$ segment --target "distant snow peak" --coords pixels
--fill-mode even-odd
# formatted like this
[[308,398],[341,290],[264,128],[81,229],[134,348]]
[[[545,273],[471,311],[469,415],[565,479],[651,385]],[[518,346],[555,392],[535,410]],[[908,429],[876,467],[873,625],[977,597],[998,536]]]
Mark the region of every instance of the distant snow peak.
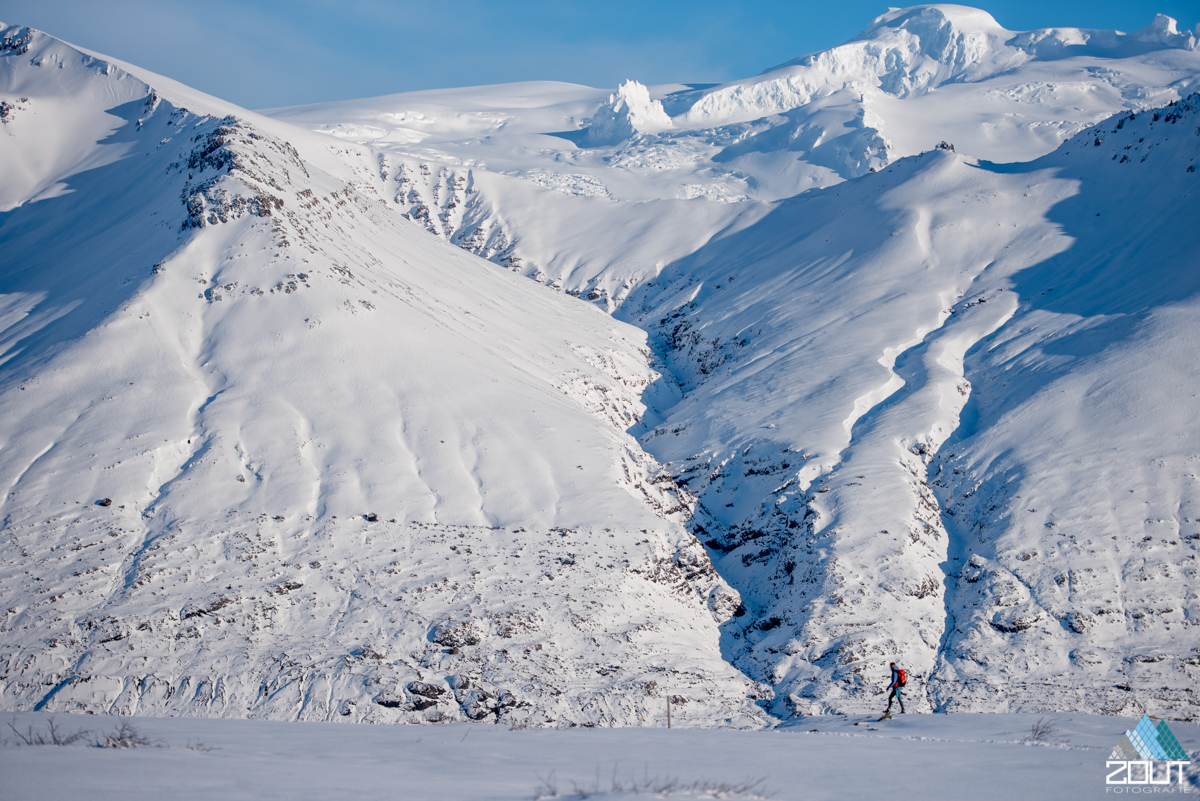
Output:
[[875,18],[870,26],[850,41],[873,38],[886,28],[906,29],[917,35],[928,37],[945,34],[949,26],[958,31],[975,33],[998,32],[1005,31],[991,14],[979,8],[953,4],[930,4],[899,8],[889,8],[888,12]]
[[876,89],[895,98],[914,99],[950,83],[974,83],[1007,73],[1032,60],[1051,61],[1077,56],[1100,58],[1131,58],[1162,49],[1196,50],[1198,38],[1189,31],[1179,32],[1175,19],[1159,13],[1149,25],[1134,33],[1065,28],[1019,32],[1006,30],[988,12],[964,6],[937,4],[891,10],[877,18],[865,30],[838,47],[806,55],[765,71],[756,78],[732,82],[706,93],[681,117],[690,126],[697,127],[744,122],[787,112],[829,96],[855,84]]
[[877,18],[867,29],[839,47],[801,57],[764,72],[761,78],[726,85],[701,98],[685,115],[689,124],[702,125],[742,121],[785,112],[854,85],[881,89],[884,93],[900,98],[916,97],[945,82],[963,78],[972,80],[1020,65],[1030,57],[1025,53],[1004,43],[1012,36],[984,11],[961,6],[931,5],[891,11]]
[[1197,47],[1197,36],[1189,31],[1179,31],[1175,19],[1158,13],[1154,20],[1144,28],[1129,34],[1118,31],[1093,30],[1073,28],[1061,28],[1043,29],[1017,34],[1007,44],[1025,51],[1039,59],[1052,60],[1086,54],[1110,58],[1127,58],[1162,49],[1170,49],[1194,51]]
[[[873,21],[872,25],[849,41],[874,40],[886,35],[888,29],[903,30],[919,39],[923,54],[946,63],[955,39],[961,42],[984,36],[1001,37],[1005,45],[1035,52],[1025,46],[1025,42],[1048,39],[1075,46],[1090,46],[1094,50],[1125,50],[1118,57],[1128,56],[1145,51],[1144,45],[1152,45],[1154,49],[1164,48],[1192,50],[1196,49],[1196,37],[1189,31],[1178,31],[1176,20],[1159,12],[1150,24],[1132,33],[1071,28],[1042,29],[1019,34],[1013,38],[1013,32],[1007,31],[986,11],[959,5],[936,4],[891,10]],[[1039,52],[1038,56],[1045,57],[1047,53]]]
[[[1196,36],[1189,32],[1180,32],[1177,27],[1177,21],[1169,16],[1159,13],[1151,23],[1144,28],[1132,34],[1132,38],[1144,42],[1163,45],[1170,47],[1192,50],[1196,49],[1197,44]],[[1200,32],[1200,24],[1196,28]]]
[[634,80],[626,80],[615,93],[610,95],[594,116],[587,138],[588,143],[595,146],[612,145],[628,140],[639,134],[655,134],[672,127],[672,121],[665,111],[660,101],[652,101],[646,86]]

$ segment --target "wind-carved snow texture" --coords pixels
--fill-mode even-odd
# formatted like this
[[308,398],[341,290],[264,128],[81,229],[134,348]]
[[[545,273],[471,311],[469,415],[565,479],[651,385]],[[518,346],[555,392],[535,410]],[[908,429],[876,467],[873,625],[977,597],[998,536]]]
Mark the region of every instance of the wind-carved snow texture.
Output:
[[[333,157],[325,139],[245,114],[195,114],[122,70],[32,32],[20,56],[63,63],[67,81],[23,60],[0,63],[6,92],[28,92],[35,109],[69,101],[87,136],[59,138],[66,168],[26,185],[62,184],[63,192],[16,205],[3,219],[5,361],[0,403],[4,498],[0,567],[0,696],[8,708],[398,722],[486,719],[516,725],[637,725],[673,697],[681,723],[760,727],[767,719],[753,701],[771,694],[722,661],[717,626],[741,604],[685,527],[691,501],[625,431],[645,410],[638,396],[657,377],[648,364],[644,334],[573,298],[554,293],[428,236],[370,189],[356,189],[357,162]],[[21,159],[37,126],[15,117],[5,159]]]
[[[666,694],[689,725],[764,726],[768,716],[877,710],[893,659],[910,670],[909,708],[925,710],[1085,710],[1196,718],[1199,674],[1195,409],[1196,185],[1200,146],[1195,37],[1164,16],[1134,35],[1077,29],[1007,32],[983,11],[942,5],[888,12],[853,41],[731,85],[601,89],[545,83],[427,92],[254,114],[21,29],[3,28],[1,239],[7,259],[0,299],[3,520],[3,703],[16,707],[399,721],[479,719],[534,725],[659,723]],[[661,108],[671,125],[603,145],[587,139],[602,106],[618,113]]]

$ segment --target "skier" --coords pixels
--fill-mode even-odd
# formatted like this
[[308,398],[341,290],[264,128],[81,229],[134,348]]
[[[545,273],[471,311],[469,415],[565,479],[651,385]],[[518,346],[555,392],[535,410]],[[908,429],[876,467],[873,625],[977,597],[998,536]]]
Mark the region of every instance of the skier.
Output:
[[906,671],[897,667],[895,662],[890,662],[891,676],[891,682],[888,687],[889,692],[887,709],[884,714],[883,718],[890,718],[891,714],[891,707],[893,698],[899,702],[901,715],[905,712],[902,697],[900,692],[906,683]]

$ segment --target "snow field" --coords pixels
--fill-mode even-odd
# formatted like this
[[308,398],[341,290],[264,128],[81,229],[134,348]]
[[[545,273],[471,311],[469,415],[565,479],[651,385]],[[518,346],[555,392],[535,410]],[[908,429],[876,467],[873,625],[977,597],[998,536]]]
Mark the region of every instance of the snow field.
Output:
[[[342,797],[482,801],[560,797],[623,798],[642,797],[820,799],[866,798],[883,794],[897,799],[970,797],[984,799],[1105,797],[1105,762],[1115,743],[1137,719],[1079,715],[1057,717],[1051,743],[1027,744],[1036,715],[908,715],[879,723],[833,717],[807,718],[790,727],[760,732],[704,731],[680,728],[541,730],[516,730],[470,724],[430,727],[340,726],[326,723],[140,718],[130,720],[143,735],[166,747],[117,750],[85,747],[17,747],[7,726],[0,761],[11,797],[54,800],[72,798],[268,798],[319,799]],[[115,729],[119,720],[100,716],[59,715],[54,722],[64,733],[86,728],[101,734]],[[1183,748],[1194,754],[1200,742],[1196,724],[1170,723]],[[45,715],[21,712],[13,716],[18,729],[45,730]],[[687,791],[693,783],[712,788],[755,785],[744,793]],[[646,793],[647,788],[676,786],[664,794]],[[1187,789],[1196,792],[1194,764]],[[642,792],[612,789],[637,785]]]

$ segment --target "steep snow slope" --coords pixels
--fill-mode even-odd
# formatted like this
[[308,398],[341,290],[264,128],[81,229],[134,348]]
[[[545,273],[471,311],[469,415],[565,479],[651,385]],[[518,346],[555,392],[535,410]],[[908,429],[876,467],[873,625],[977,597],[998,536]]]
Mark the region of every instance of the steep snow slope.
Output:
[[[332,156],[327,138],[275,122],[198,115],[124,70],[37,32],[6,26],[0,63],[0,97],[6,102],[0,159],[28,170],[4,188],[7,211],[0,218],[3,363],[0,367],[0,481],[4,488],[0,552],[0,704],[97,711],[395,721],[473,718],[535,723],[636,723],[643,707],[675,693],[682,717],[701,725],[757,725],[764,717],[747,696],[761,692],[720,658],[717,627],[740,603],[681,524],[691,503],[624,432],[643,410],[639,394],[656,376],[646,363],[644,333],[437,240],[356,186],[354,170]],[[189,94],[212,110],[225,104]]]
[[974,387],[959,427],[929,472],[956,539],[948,600],[949,625],[934,697],[951,709],[998,708],[980,678],[1008,683],[1008,704],[1021,704],[1071,686],[1074,693],[1057,704],[1113,711],[1140,703],[1196,718],[1199,714],[1200,644],[1200,510],[1197,372],[1200,243],[1194,235],[1200,215],[1200,94],[1157,111],[1117,116],[1015,175],[1050,168],[1077,185],[1076,193],[1051,209],[1049,219],[1070,240],[1070,248],[1014,276],[1011,290],[1021,302],[1017,316],[970,354],[965,367]]
[[726,623],[726,651],[753,676],[777,686],[776,713],[869,710],[887,677],[880,667],[895,655],[926,682],[912,685],[919,709],[1127,709],[1140,704],[1164,714],[1194,717],[1200,713],[1197,562],[1196,413],[1196,291],[1200,95],[1159,110],[1116,117],[1030,164],[999,166],[942,150],[899,161],[882,172],[790,200],[750,229],[711,243],[634,294],[624,308],[653,330],[684,395],[641,440],[701,500],[695,524],[752,613]]

